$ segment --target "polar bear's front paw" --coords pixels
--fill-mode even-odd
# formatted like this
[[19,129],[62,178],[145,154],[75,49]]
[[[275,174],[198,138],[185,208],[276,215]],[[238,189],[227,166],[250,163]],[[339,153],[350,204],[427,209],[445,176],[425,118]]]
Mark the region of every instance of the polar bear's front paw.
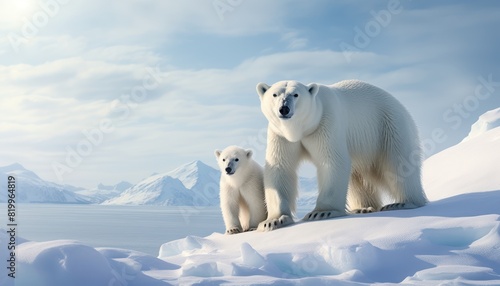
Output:
[[303,221],[309,221],[326,219],[335,217],[344,216],[346,215],[345,212],[335,211],[337,210],[323,211],[319,211],[315,210],[305,215],[305,218],[304,216]]
[[377,211],[372,207],[366,207],[368,208],[363,208],[351,210],[350,213],[355,214],[367,213],[371,213]]
[[225,233],[229,235],[231,234],[235,234],[243,232],[241,231],[243,230],[239,227],[234,227],[227,229]]
[[293,219],[290,216],[286,215],[282,215],[280,218],[276,219],[269,219],[260,223],[257,229],[259,231],[269,231],[283,227],[294,223]]

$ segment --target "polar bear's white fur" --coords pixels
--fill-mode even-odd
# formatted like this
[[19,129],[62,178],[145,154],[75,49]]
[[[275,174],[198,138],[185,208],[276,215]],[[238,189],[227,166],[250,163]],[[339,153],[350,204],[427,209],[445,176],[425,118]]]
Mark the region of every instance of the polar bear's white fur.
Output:
[[[421,161],[421,152],[417,129],[410,115],[403,105],[387,92],[375,86],[356,80],[349,80],[330,85],[311,84],[305,85],[295,81],[281,81],[269,86],[263,83],[257,84],[257,91],[260,97],[262,111],[269,121],[264,182],[268,218],[259,225],[259,230],[270,230],[293,223],[292,215],[295,211],[297,194],[297,169],[302,159],[308,159],[316,165],[319,192],[315,209],[304,217],[304,220],[315,220],[346,215],[346,206],[352,212],[368,212],[380,210],[413,208],[423,206],[427,200],[422,188],[420,175]],[[381,198],[384,194],[396,202],[382,208]]]
[[220,185],[220,198],[222,214],[226,229],[226,234],[232,234],[254,229],[256,229],[259,223],[266,219],[267,213],[265,205],[262,167],[252,159],[252,151],[243,149],[236,146],[230,146],[222,151],[216,150],[215,153],[221,172]]

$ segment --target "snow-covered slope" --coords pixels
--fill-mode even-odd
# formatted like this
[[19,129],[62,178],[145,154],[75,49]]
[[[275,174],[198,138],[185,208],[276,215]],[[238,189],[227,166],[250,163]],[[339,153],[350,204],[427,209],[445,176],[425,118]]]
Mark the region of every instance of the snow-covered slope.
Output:
[[[474,133],[474,136],[469,135],[468,139],[439,153],[432,156],[425,161],[423,167],[424,188],[430,201],[445,198],[454,195],[475,192],[480,192],[500,189],[500,127],[484,129],[479,133]],[[484,121],[484,115],[472,126],[480,126]],[[500,114],[500,109],[496,109],[484,114],[487,115],[495,114],[492,111]]]
[[166,205],[189,206],[198,206],[217,205],[219,201],[219,172],[199,161],[195,161],[182,166],[170,172],[152,175],[131,187],[117,197],[107,200],[102,204],[109,205],[121,205],[125,204],[138,205]]
[[82,189],[68,185],[61,185],[43,180],[33,172],[24,168],[22,165],[16,163],[8,166],[0,167],[0,202],[6,202],[7,175],[13,175],[16,179],[16,194],[17,202],[24,203],[89,203],[86,197],[76,194],[75,192]]
[[122,193],[128,188],[133,187],[131,183],[124,181],[120,182],[120,183],[110,186],[105,185],[101,183],[96,187],[92,189],[85,189],[74,192],[85,197],[93,203],[98,204],[110,199],[118,196]]

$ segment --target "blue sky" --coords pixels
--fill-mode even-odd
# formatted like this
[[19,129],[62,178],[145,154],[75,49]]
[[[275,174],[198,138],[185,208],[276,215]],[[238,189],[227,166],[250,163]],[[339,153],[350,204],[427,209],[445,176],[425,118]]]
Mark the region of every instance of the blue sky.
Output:
[[[415,118],[428,156],[457,143],[466,136],[472,123],[484,112],[500,106],[499,27],[500,2],[496,1],[247,1],[243,0],[145,1],[20,0],[2,2],[0,8],[0,166],[18,162],[48,180],[92,188],[100,182],[111,184],[124,180],[134,183],[154,172],[164,172],[193,160],[201,160],[216,167],[213,151],[234,144],[254,149],[256,160],[264,162],[266,121],[260,110],[260,103],[254,87],[261,81],[269,83],[285,79],[331,84],[344,79],[357,78],[384,88],[400,100]],[[301,170],[304,175],[314,175],[311,167]]]

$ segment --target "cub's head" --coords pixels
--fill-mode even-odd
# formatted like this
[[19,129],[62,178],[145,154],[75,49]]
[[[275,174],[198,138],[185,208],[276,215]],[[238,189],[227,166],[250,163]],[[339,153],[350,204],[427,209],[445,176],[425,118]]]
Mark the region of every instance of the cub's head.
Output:
[[252,150],[246,150],[237,146],[229,146],[222,151],[218,150],[215,151],[215,155],[217,159],[220,170],[223,175],[232,176],[239,173],[238,171],[245,168],[247,164],[251,159],[252,155]]
[[314,124],[317,124],[316,120],[312,120],[318,115],[314,114],[319,112],[316,108],[316,96],[319,90],[319,86],[314,83],[306,85],[296,81],[281,81],[270,86],[264,83],[259,83],[256,88],[261,101],[261,109],[264,114],[270,123],[274,131],[293,142],[300,140],[305,132]]

